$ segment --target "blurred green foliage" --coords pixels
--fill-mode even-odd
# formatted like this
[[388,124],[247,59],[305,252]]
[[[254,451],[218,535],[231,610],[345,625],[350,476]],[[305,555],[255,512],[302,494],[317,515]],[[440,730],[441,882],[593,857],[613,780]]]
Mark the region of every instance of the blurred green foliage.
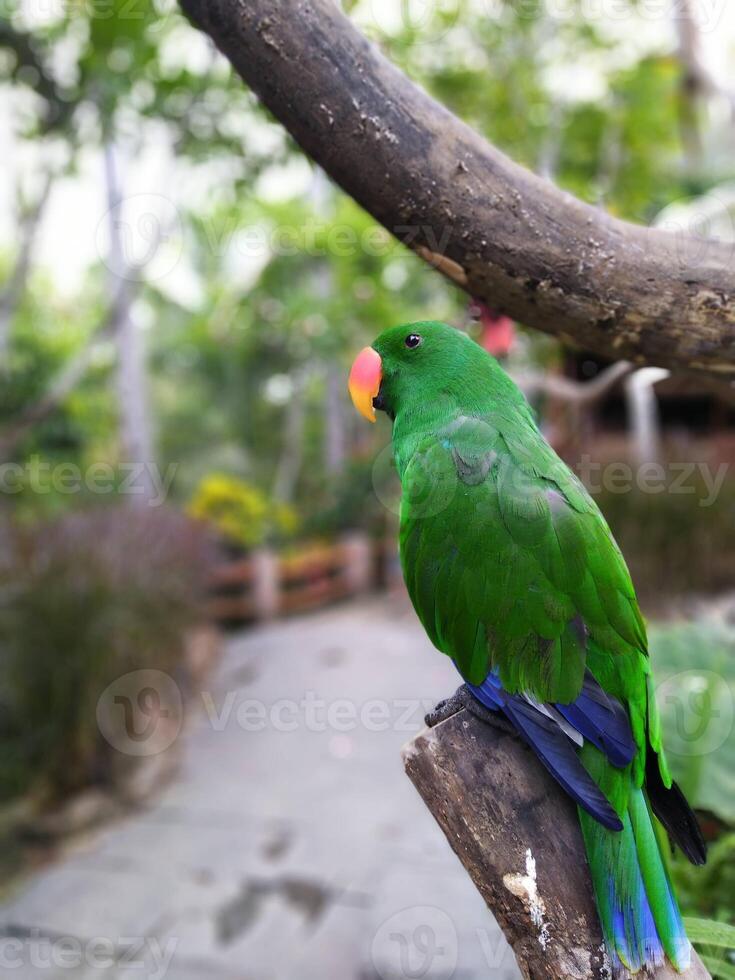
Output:
[[653,626],[650,632],[650,646],[656,674],[657,698],[662,717],[666,750],[672,772],[689,799],[694,800],[699,809],[710,812],[725,824],[735,827],[735,654],[735,624],[703,619],[692,623]]
[[696,621],[653,625],[650,630],[650,643],[656,681],[657,702],[661,713],[667,757],[672,773],[690,801],[702,814],[703,825],[710,838],[708,858],[705,868],[695,868],[679,853],[674,856],[672,868],[683,908],[689,914],[735,923],[735,910],[732,899],[735,892],[735,694],[735,609],[724,600],[718,615],[711,610]]
[[735,960],[732,953],[735,948],[735,927],[715,921],[689,917],[685,921],[688,934],[700,953],[703,964],[713,977],[723,980],[732,980],[735,976]]

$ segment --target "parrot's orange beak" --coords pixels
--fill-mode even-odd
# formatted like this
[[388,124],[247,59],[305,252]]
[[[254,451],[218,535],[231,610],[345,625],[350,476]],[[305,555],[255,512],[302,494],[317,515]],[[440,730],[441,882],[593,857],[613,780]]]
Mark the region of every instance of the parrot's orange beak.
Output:
[[359,353],[352,366],[349,377],[348,387],[351,398],[358,412],[371,422],[375,422],[376,418],[373,403],[373,399],[377,397],[382,379],[382,363],[380,355],[372,347],[366,347]]

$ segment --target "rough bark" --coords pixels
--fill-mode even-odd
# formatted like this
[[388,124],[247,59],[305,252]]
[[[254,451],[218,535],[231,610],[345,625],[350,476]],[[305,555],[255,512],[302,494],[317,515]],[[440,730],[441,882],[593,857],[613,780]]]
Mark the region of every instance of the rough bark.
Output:
[[[494,728],[462,710],[440,724],[419,734],[404,750],[404,763],[408,774],[495,917],[514,951],[522,976],[537,980],[609,980],[600,931],[575,807],[523,743],[514,736]],[[692,969],[682,976],[669,967],[656,971],[655,980],[706,980],[709,975],[695,954]]]
[[573,198],[509,160],[410,81],[354,28],[332,0],[181,0],[186,14],[210,35],[245,80],[303,148],[339,185],[386,227],[467,292],[523,322],[608,357],[735,376],[735,285],[734,246],[627,224]]

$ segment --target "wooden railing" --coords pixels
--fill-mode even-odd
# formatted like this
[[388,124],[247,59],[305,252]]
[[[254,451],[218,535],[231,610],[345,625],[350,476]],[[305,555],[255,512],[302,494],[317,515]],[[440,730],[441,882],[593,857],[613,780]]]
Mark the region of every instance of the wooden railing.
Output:
[[261,549],[246,557],[224,561],[215,569],[212,579],[212,594],[208,608],[209,618],[219,622],[261,620],[315,609],[347,597],[369,591],[392,573],[381,571],[390,550],[381,542],[376,546],[363,534],[348,534],[332,544],[317,544],[282,553]]

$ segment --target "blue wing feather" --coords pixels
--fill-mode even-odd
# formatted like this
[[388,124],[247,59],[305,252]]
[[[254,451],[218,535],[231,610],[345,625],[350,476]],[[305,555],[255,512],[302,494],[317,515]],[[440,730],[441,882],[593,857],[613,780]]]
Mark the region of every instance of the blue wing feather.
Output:
[[622,830],[622,823],[612,806],[591,777],[578,757],[575,746],[555,721],[539,711],[519,695],[509,695],[503,688],[497,673],[492,671],[481,685],[466,685],[477,700],[487,708],[500,711],[510,720],[518,732],[530,746],[543,764],[571,797],[604,826],[612,830]]
[[631,762],[636,755],[637,747],[633,739],[629,720],[626,711],[617,699],[606,694],[589,671],[587,671],[582,690],[578,698],[570,704],[555,704],[556,708],[569,723],[585,738],[602,751],[613,765],[622,769]]

